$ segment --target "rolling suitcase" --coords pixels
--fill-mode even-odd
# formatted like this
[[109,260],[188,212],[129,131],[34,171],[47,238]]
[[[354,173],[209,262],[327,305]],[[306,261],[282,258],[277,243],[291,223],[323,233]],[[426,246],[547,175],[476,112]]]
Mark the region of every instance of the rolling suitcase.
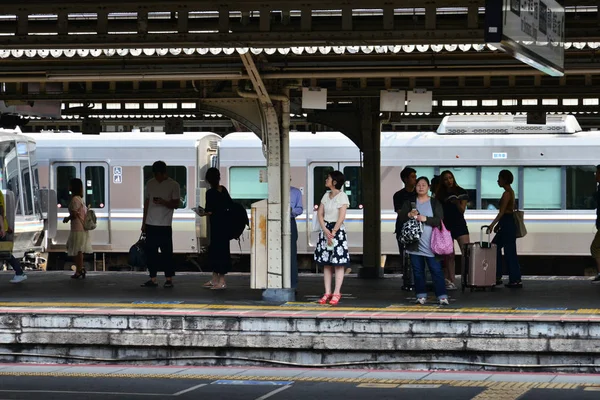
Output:
[[463,259],[462,272],[462,292],[468,287],[473,291],[476,288],[488,288],[494,289],[496,281],[496,259],[497,255],[496,245],[491,243],[491,232],[488,236],[488,242],[483,242],[483,231],[489,226],[482,226],[480,232],[480,241],[476,243],[468,243]]

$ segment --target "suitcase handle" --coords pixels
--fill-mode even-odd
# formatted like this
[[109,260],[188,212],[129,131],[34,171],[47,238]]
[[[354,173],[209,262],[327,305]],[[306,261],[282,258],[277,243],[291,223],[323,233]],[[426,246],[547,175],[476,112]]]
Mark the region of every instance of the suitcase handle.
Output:
[[[483,243],[483,234],[484,230],[490,227],[489,225],[482,225],[480,229],[480,247],[483,248],[484,248]],[[487,245],[485,248],[491,247],[491,230],[489,234],[488,232],[488,240]]]

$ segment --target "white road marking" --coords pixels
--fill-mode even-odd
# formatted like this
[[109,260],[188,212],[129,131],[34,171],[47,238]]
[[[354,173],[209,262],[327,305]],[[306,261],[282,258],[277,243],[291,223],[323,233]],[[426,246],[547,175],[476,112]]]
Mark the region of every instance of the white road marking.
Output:
[[291,385],[287,385],[272,391],[254,400],[264,400],[277,394],[291,387]]
[[186,393],[190,392],[207,385],[208,384],[201,384],[194,386],[184,390],[178,392],[172,395],[175,396],[179,396]]

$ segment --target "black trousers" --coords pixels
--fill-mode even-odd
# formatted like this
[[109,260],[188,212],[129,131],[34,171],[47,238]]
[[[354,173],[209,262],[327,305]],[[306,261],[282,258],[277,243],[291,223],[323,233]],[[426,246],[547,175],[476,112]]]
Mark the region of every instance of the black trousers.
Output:
[[172,226],[160,226],[146,225],[146,242],[145,247],[148,271],[151,278],[156,278],[158,269],[162,265],[164,272],[166,278],[172,278],[175,274],[173,263],[173,251]]
[[297,247],[298,233],[297,226],[295,218],[291,218],[291,278],[291,287],[295,289],[298,283],[298,268],[297,251]]

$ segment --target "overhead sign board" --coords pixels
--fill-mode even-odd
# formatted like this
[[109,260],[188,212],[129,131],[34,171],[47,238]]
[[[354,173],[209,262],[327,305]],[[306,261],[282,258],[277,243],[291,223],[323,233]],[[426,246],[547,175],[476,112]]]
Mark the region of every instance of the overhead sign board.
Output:
[[517,59],[551,76],[564,76],[565,8],[554,0],[486,0],[486,11],[485,42],[490,44],[510,54]]

